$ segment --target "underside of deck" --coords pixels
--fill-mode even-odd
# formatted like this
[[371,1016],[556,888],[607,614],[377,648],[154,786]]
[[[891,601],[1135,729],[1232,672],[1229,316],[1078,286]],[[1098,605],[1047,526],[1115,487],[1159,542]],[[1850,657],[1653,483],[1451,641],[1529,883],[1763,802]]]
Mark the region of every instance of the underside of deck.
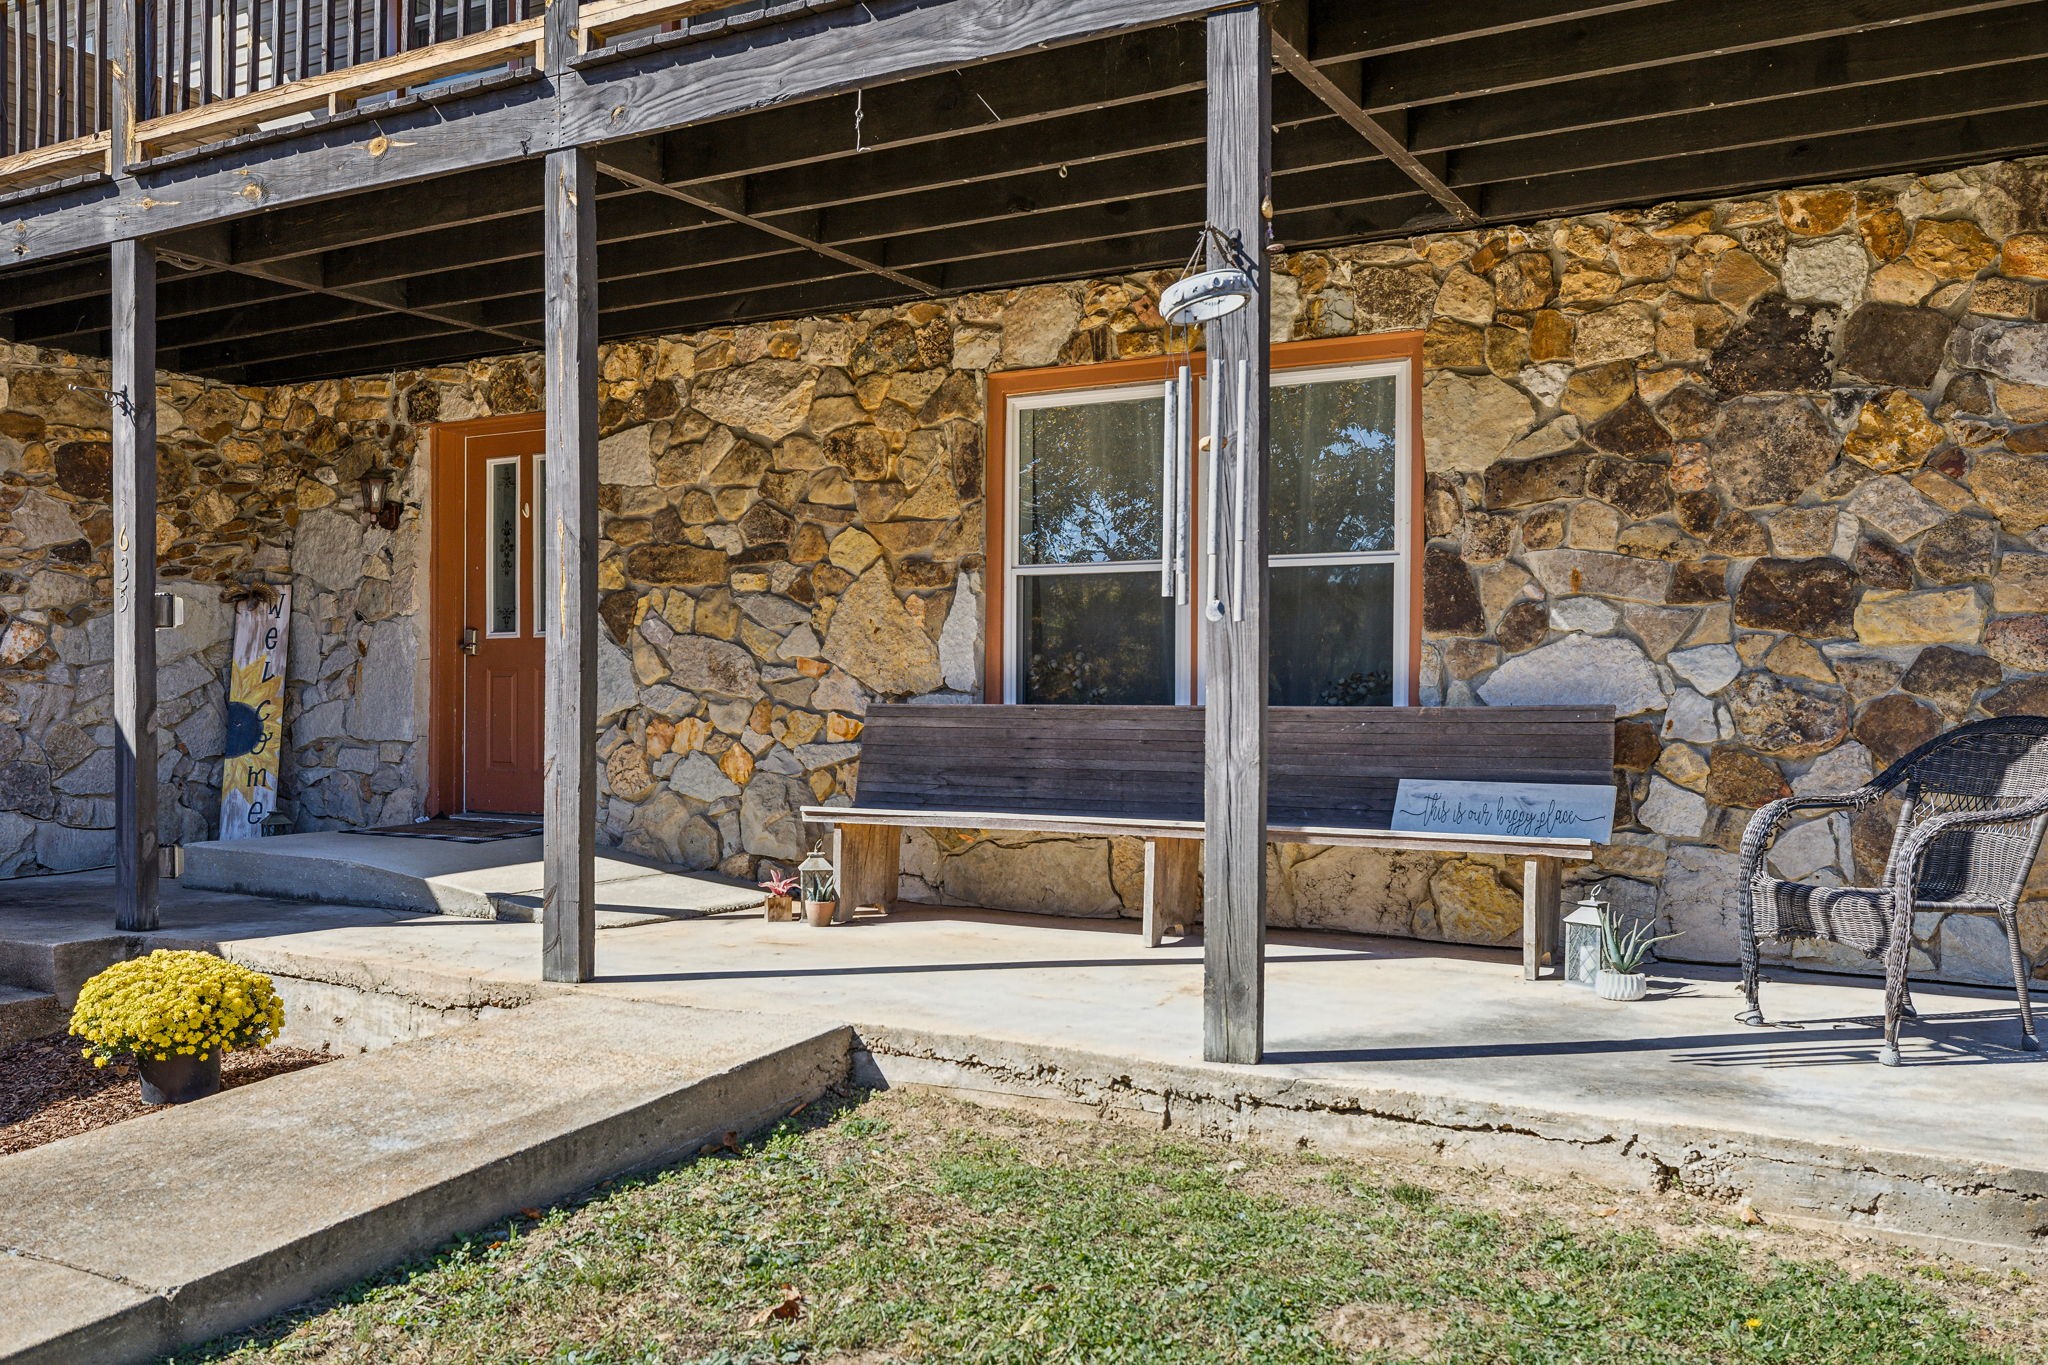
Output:
[[[143,161],[135,179],[25,192],[0,203],[0,228],[27,263],[0,267],[0,336],[92,354],[109,350],[105,251],[84,244],[148,231],[162,252],[159,355],[163,369],[262,385],[434,364],[542,347],[542,176],[536,154],[552,141],[618,138],[599,147],[600,327],[610,339],[1181,264],[1204,213],[1204,44],[1198,6],[1165,3],[998,5],[991,0],[760,6],[762,23],[721,14],[585,59],[560,78],[487,79]],[[1272,243],[1290,250],[1849,177],[1980,162],[2048,148],[2048,3],[1747,3],[1703,9],[1670,1],[1398,6],[1317,0],[1277,6]]]

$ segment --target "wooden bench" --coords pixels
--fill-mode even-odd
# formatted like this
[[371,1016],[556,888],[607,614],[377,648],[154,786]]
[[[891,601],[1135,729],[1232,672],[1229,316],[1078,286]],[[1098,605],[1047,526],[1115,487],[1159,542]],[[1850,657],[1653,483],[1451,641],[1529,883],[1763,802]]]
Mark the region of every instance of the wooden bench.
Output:
[[[1203,832],[1204,714],[1201,708],[996,705],[879,705],[866,716],[855,805],[805,807],[804,819],[832,828],[832,855],[843,905],[890,907],[896,899],[903,827],[920,827],[1138,837],[1145,840],[1143,934],[1156,947],[1170,919],[1193,922]],[[1471,708],[1273,708],[1269,722],[1267,839],[1272,842],[1454,853],[1504,854],[1524,857],[1524,970],[1531,980],[1556,950],[1563,861],[1591,858],[1590,840],[1396,832],[1389,829],[1398,781],[1412,779],[1612,784],[1614,719],[1611,707],[1475,707]]]

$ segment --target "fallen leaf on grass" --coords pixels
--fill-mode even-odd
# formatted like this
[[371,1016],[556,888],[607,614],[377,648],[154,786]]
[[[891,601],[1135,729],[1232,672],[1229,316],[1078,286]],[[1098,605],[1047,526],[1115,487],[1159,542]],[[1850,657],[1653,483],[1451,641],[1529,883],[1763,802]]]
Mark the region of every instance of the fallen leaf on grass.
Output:
[[522,1217],[530,1221],[538,1221],[542,1219],[544,1215],[542,1210],[538,1208],[524,1208],[520,1210]]
[[1748,1225],[1762,1225],[1766,1220],[1755,1210],[1748,1199],[1744,1198],[1739,1202],[1735,1211],[1735,1216],[1739,1222]]
[[1617,1206],[1600,1206],[1590,1209],[1591,1216],[1599,1218],[1612,1217],[1620,1211]]
[[801,1291],[794,1286],[784,1286],[784,1299],[757,1312],[750,1320],[750,1326],[756,1328],[764,1326],[773,1320],[792,1320],[800,1316],[805,1301]]

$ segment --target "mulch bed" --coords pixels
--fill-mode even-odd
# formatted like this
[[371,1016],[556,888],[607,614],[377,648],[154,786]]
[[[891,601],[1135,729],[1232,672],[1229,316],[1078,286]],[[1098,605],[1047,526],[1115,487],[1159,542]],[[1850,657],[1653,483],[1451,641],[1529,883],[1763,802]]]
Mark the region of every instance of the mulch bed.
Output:
[[[168,1107],[143,1103],[137,1070],[130,1061],[97,1068],[82,1056],[80,1043],[66,1035],[31,1040],[0,1052],[0,1157]],[[335,1059],[332,1054],[285,1046],[273,1046],[259,1050],[229,1053],[223,1061],[222,1086],[225,1090]]]

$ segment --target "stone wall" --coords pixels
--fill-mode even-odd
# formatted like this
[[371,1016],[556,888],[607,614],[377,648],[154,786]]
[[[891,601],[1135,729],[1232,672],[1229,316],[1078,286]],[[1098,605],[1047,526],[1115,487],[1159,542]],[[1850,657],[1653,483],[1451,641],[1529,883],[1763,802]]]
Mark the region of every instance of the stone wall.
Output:
[[[111,715],[110,468],[106,398],[73,387],[106,388],[105,365],[58,353],[0,344],[0,876],[101,866],[111,863],[114,771]],[[164,588],[186,598],[186,625],[158,633],[160,837],[170,843],[212,836],[217,816],[232,608],[224,603],[242,583],[283,566],[270,547],[287,534],[293,465],[280,461],[265,429],[260,394],[168,377],[160,392],[161,508],[158,527]]]
[[[1674,956],[1731,959],[1734,847],[1751,809],[1776,794],[1851,786],[1928,734],[1972,717],[2048,706],[2048,355],[2048,163],[2033,162],[1280,257],[1272,332],[1277,341],[1407,329],[1425,333],[1426,502],[1424,700],[1436,705],[1612,700],[1622,713],[1620,832],[1595,869],[1619,901],[1683,929]],[[984,376],[999,370],[1159,354],[1165,342],[1155,300],[1168,275],[1061,285],[607,347],[603,353],[600,818],[606,840],[669,860],[745,873],[798,858],[811,837],[793,811],[852,791],[862,716],[876,698],[966,699],[980,695]],[[267,522],[297,579],[288,795],[303,828],[402,818],[420,807],[420,516],[368,531],[348,509],[361,470],[388,463],[416,503],[415,461],[426,424],[535,408],[535,359],[240,396],[230,429],[260,431],[284,508]],[[1271,852],[1273,921],[1506,944],[1520,925],[1515,867],[1487,860],[1280,847]],[[911,834],[904,891],[921,898],[1104,914],[1136,913],[1134,842]],[[1872,811],[1846,836],[1808,824],[1780,841],[1778,866],[1795,877],[1866,876],[1885,854],[1886,816]],[[1923,925],[1923,970],[1994,981],[2004,969],[1994,926],[1962,917]],[[2029,945],[2048,970],[2048,916],[2028,911]],[[7,474],[8,495],[54,476]]]

